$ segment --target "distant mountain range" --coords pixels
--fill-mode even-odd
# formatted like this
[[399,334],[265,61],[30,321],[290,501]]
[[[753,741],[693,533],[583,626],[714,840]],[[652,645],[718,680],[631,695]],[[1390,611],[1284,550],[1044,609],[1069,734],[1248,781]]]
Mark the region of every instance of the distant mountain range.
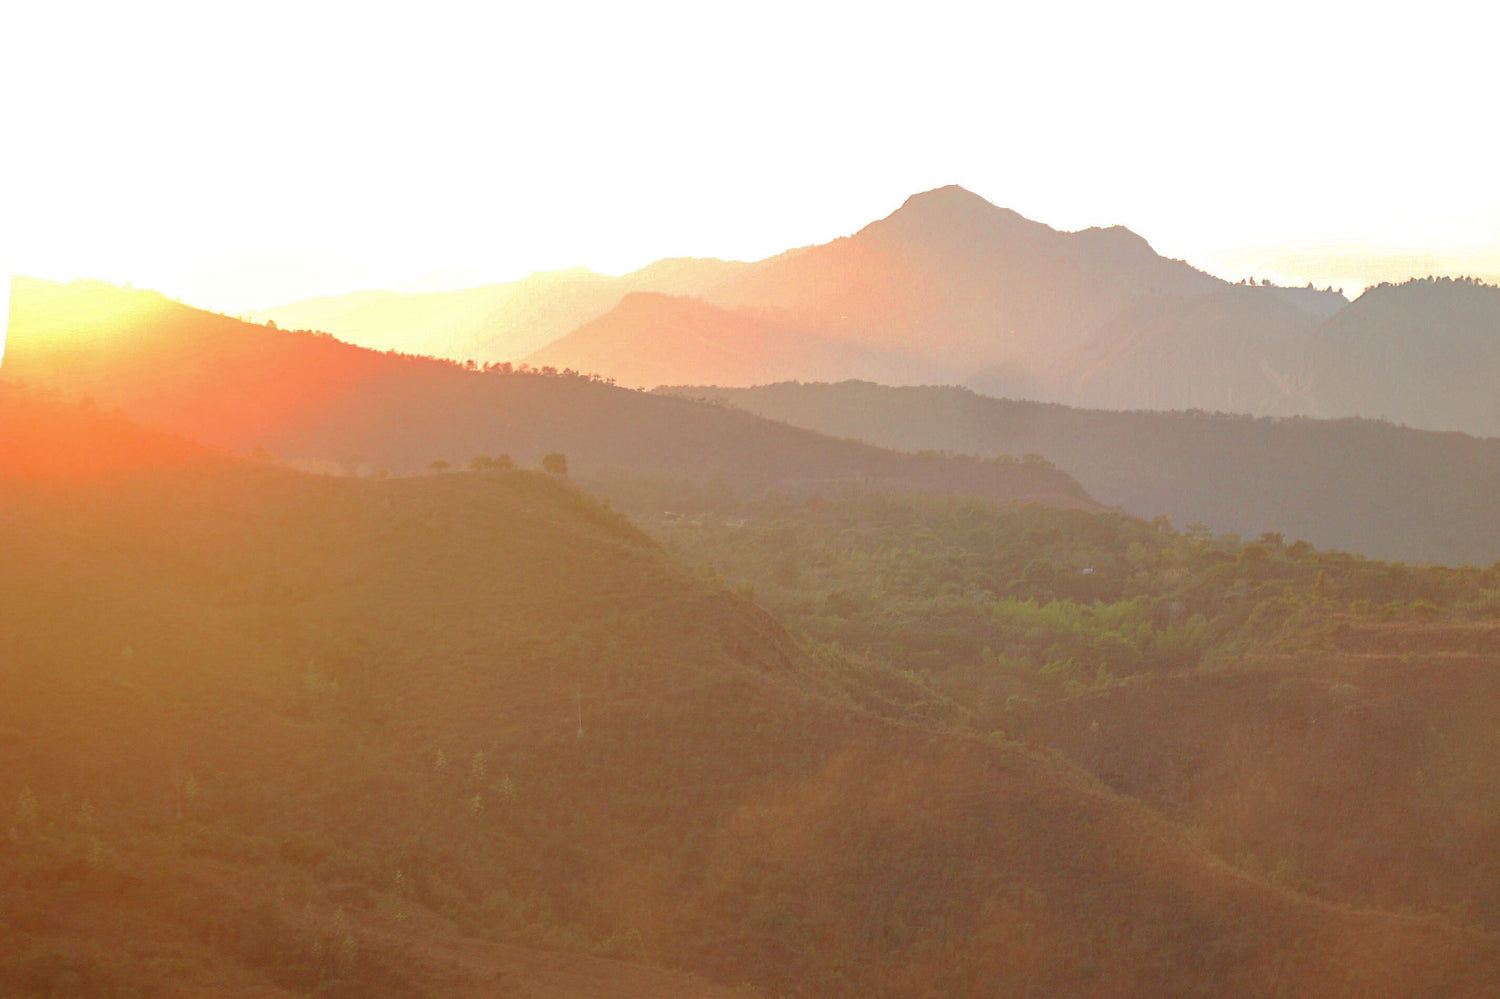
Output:
[[725,401],[753,413],[830,434],[913,451],[928,449],[976,455],[1042,453],[1076,478],[1095,498],[1140,516],[1170,515],[1180,527],[1200,522],[1217,531],[1237,531],[1251,538],[1268,531],[1367,556],[1423,562],[1488,565],[1500,557],[1500,441],[1451,432],[1420,431],[1369,420],[1272,419],[1202,413],[1112,412],[985,397],[960,388],[894,387],[849,381],[837,384],[778,384],[748,389],[698,387],[661,390]]
[[320,329],[361,345],[484,362],[504,360],[602,375],[636,387],[675,383],[745,386],[779,380],[869,379],[888,384],[962,384],[989,395],[1116,409],[1198,409],[1259,415],[1366,416],[1427,428],[1500,436],[1500,411],[1491,388],[1500,378],[1500,290],[1465,280],[1431,279],[1374,288],[1351,305],[1338,291],[1229,283],[1155,252],[1143,238],[1120,226],[1065,232],[1021,217],[957,186],[913,195],[899,210],[850,236],[752,263],[687,258],[663,261],[619,278],[581,270],[542,274],[511,284],[427,296],[374,292],[295,303],[258,316],[284,327]]
[[312,333],[271,329],[188,307],[155,293],[123,290],[100,282],[54,283],[19,279],[13,285],[9,338],[0,378],[90,399],[105,412],[117,408],[138,422],[242,453],[258,448],[303,467],[340,471],[420,472],[437,460],[458,464],[503,453],[528,466],[554,451],[565,454],[574,471],[656,473],[711,478],[743,489],[797,490],[851,482],[879,488],[959,492],[1072,506],[1096,506],[1073,479],[1042,464],[902,453],[828,437],[727,408],[656,396],[581,377],[467,368],[449,361],[372,351]]

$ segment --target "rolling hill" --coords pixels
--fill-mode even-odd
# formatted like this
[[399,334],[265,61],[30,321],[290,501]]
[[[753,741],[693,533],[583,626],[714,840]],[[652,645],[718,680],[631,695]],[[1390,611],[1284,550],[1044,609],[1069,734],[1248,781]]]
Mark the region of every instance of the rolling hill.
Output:
[[769,499],[685,507],[681,517],[644,517],[642,523],[682,557],[712,565],[730,584],[752,588],[758,600],[821,655],[835,649],[872,667],[909,672],[958,707],[963,725],[1064,754],[1119,792],[1184,825],[1217,856],[1252,875],[1339,903],[1429,915],[1466,926],[1500,927],[1494,874],[1500,854],[1500,741],[1491,722],[1500,691],[1500,563],[1488,568],[1403,567],[1268,537],[1252,542],[1179,530],[1120,514],[996,506],[975,499],[851,493],[816,508]]
[[1101,501],[1147,518],[1167,514],[1180,524],[1204,523],[1215,529],[1254,536],[1269,531],[1375,557],[1421,561],[1488,564],[1500,558],[1500,515],[1491,499],[1500,489],[1500,441],[1409,429],[1375,421],[1249,418],[1207,413],[1106,412],[989,398],[956,388],[891,388],[853,382],[831,385],[781,384],[746,390],[700,388],[674,389],[689,395],[722,399],[753,413],[832,434],[909,450],[934,449],[978,455],[1035,452],[1047,455]]
[[504,453],[529,466],[549,452],[563,452],[575,470],[629,469],[712,477],[746,489],[808,489],[848,480],[892,488],[974,492],[1000,498],[1090,506],[1088,495],[1067,476],[1037,464],[905,454],[820,436],[729,409],[644,394],[581,377],[504,369],[474,370],[449,362],[366,350],[314,333],[272,329],[189,308],[158,295],[85,282],[67,285],[17,280],[12,298],[9,340],[0,376],[89,398],[104,410],[119,409],[138,422],[243,453],[259,447],[286,461],[324,470],[411,472],[438,460],[462,464],[477,455]]
[[73,475],[39,477],[0,465],[0,630],[8,696],[0,700],[0,794],[9,807],[0,860],[6,931],[0,982],[19,995],[360,994],[709,995],[738,984],[794,996],[1190,995],[1484,996],[1498,961],[1492,937],[1438,922],[1320,902],[1221,864],[1180,829],[1050,757],[928,726],[918,703],[925,693],[900,676],[808,657],[764,611],[674,560],[619,516],[555,477],[513,470],[375,481],[313,476],[140,437],[140,465],[118,465],[113,450],[132,430],[114,418],[0,386],[12,454],[52,451],[71,438]]

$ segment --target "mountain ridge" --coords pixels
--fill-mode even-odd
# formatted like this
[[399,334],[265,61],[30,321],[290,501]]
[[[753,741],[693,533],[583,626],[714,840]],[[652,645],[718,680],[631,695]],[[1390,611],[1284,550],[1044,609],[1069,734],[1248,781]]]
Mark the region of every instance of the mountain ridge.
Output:
[[1490,563],[1500,558],[1500,515],[1491,499],[1500,489],[1500,441],[1452,431],[1423,431],[1367,419],[1269,418],[1206,412],[1116,412],[989,397],[956,387],[895,387],[845,381],[837,384],[786,383],[750,388],[675,387],[657,390],[719,399],[769,418],[908,450],[934,449],[977,455],[1034,451],[1048,456],[1102,502],[1148,518],[1167,515],[1180,524],[1203,523],[1218,531],[1277,532],[1315,544],[1375,557],[1451,564]]
[[995,498],[1094,506],[1071,478],[1037,464],[898,453],[778,424],[735,410],[637,392],[575,375],[474,367],[350,346],[323,334],[266,328],[194,309],[153,293],[127,291],[93,281],[70,285],[20,280],[13,288],[10,341],[0,377],[93,398],[104,410],[118,408],[139,422],[242,453],[261,447],[282,459],[328,470],[415,472],[435,461],[458,462],[501,453],[530,466],[552,452],[563,452],[576,471],[628,468],[718,477],[739,488],[808,491],[854,481],[888,488],[975,492]]

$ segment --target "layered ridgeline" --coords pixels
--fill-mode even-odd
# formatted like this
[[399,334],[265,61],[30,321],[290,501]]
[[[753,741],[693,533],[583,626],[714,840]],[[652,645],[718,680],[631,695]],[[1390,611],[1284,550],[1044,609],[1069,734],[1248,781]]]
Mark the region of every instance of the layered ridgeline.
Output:
[[618,278],[580,270],[538,275],[514,284],[432,295],[373,292],[297,304],[263,314],[281,325],[324,329],[352,342],[478,361],[523,361],[599,374],[639,388],[674,383],[744,386],[772,381],[865,378],[889,384],[963,384],[987,394],[1114,409],[1205,410],[1266,415],[1365,416],[1426,428],[1500,436],[1500,416],[1492,387],[1500,378],[1500,291],[1468,280],[1428,279],[1372,289],[1352,304],[1336,291],[1228,283],[1156,253],[1143,239],[1121,226],[1062,232],[996,206],[959,187],[948,187],[913,196],[895,212],[850,236],[752,263],[673,259]]
[[765,612],[675,560],[612,512],[553,476],[511,470],[372,480],[307,475],[134,434],[121,420],[0,387],[6,461],[0,464],[0,628],[7,694],[0,702],[0,792],[7,834],[0,842],[0,891],[6,923],[0,985],[14,995],[529,995],[716,996],[724,989],[792,996],[1192,995],[1483,996],[1500,967],[1491,936],[1438,921],[1342,907],[1225,865],[1183,828],[1104,788],[1070,764],[1006,742],[956,734],[962,713],[907,676],[833,655],[807,656]]
[[407,472],[427,469],[435,460],[461,466],[476,456],[506,455],[527,466],[557,451],[577,470],[627,469],[709,477],[749,489],[800,489],[849,480],[889,488],[971,492],[998,498],[1076,505],[1092,503],[1074,480],[1040,463],[911,455],[829,438],[726,408],[644,394],[579,376],[467,368],[453,362],[376,352],[308,332],[277,330],[189,308],[153,293],[125,290],[94,282],[63,284],[18,279],[13,286],[9,338],[0,377],[91,399],[102,410],[120,409],[139,422],[243,453],[259,447],[282,460],[326,470]]
[[[1145,240],[1121,226],[1066,232],[1024,218],[954,185],[913,196],[894,213],[844,238],[751,263],[688,259],[664,261],[619,279],[584,271],[539,275],[520,283],[431,296],[367,293],[288,306],[261,315],[284,326],[322,328],[353,342],[428,351],[450,357],[534,362],[600,373],[637,386],[686,381],[747,386],[774,377],[873,377],[901,383],[973,381],[987,390],[1051,398],[1094,383],[1069,355],[1106,331],[1112,341],[1159,337],[1165,329],[1208,357],[1249,323],[1253,339],[1293,336],[1346,303],[1340,295],[1308,289],[1237,287],[1154,252]],[[1287,374],[1253,365],[1237,375],[1251,384],[1238,390],[1258,400],[1279,400]]]
[[1325,546],[1384,558],[1486,566],[1500,557],[1500,510],[1492,500],[1500,491],[1500,441],[1403,428],[1376,421],[1250,418],[1204,413],[1107,412],[984,397],[959,388],[914,387],[894,388],[849,381],[841,384],[780,384],[748,389],[686,388],[663,390],[727,401],[750,412],[827,433],[909,450],[931,449],[978,455],[1037,452],[1048,456],[1102,502],[1144,517],[1168,515],[1180,525],[1199,523],[1252,537],[1270,530]]

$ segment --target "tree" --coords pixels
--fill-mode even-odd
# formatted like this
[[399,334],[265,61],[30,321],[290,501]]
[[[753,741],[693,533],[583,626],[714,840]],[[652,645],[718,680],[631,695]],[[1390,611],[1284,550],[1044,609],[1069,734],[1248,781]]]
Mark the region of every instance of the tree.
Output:
[[545,471],[555,475],[564,476],[568,474],[567,460],[564,454],[557,452],[553,452],[546,455],[542,460],[542,466]]
[[429,469],[436,473],[441,473],[447,471],[451,466],[446,460],[438,459],[430,463]]

